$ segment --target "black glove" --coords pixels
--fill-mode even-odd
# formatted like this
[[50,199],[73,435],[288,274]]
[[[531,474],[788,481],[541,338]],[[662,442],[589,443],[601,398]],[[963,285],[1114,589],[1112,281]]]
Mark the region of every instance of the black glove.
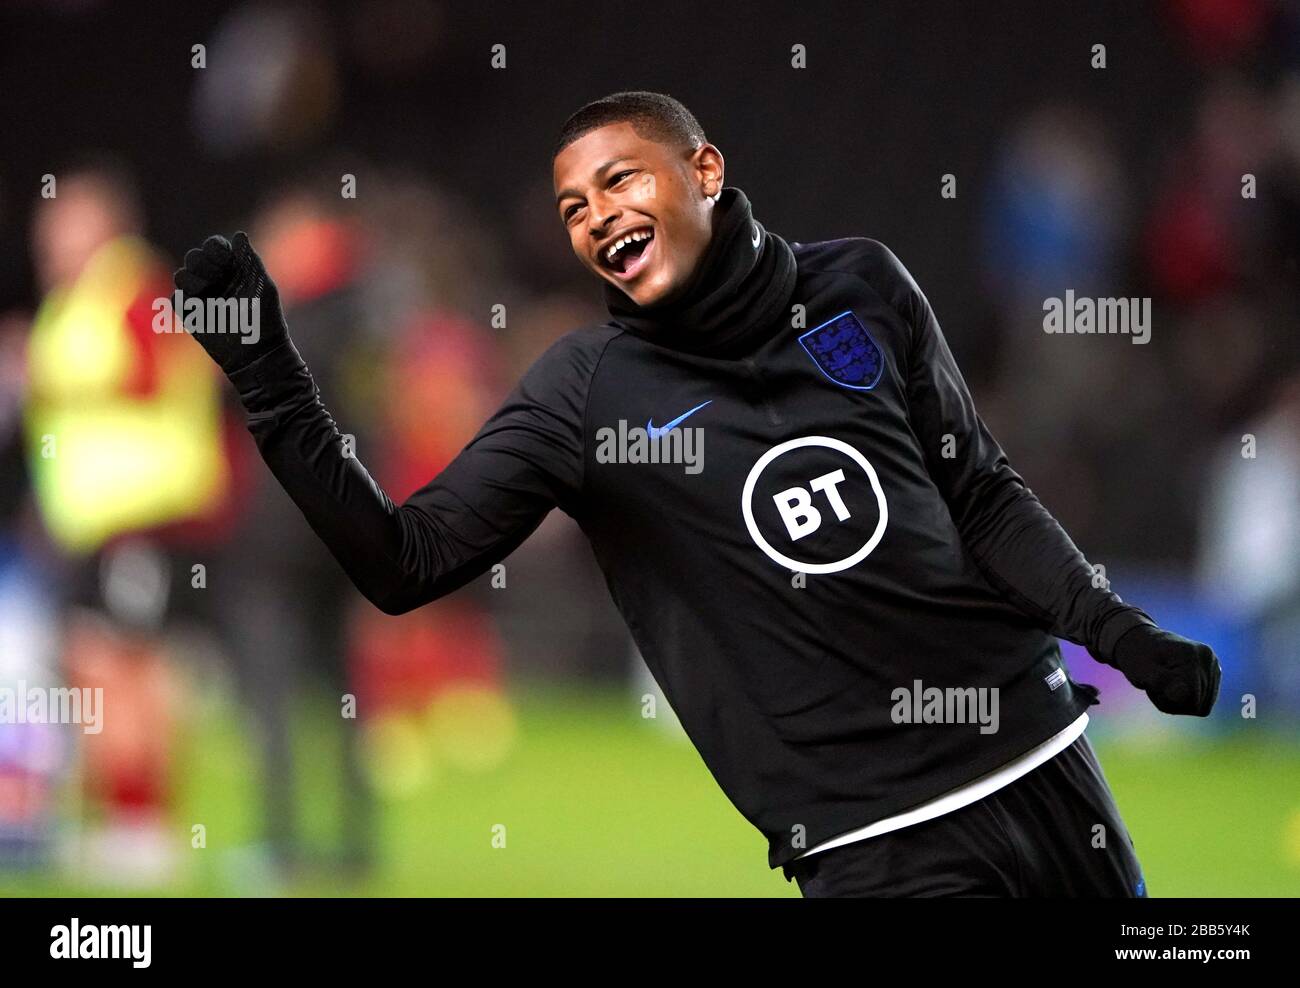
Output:
[[1216,655],[1209,646],[1147,624],[1140,624],[1124,632],[1113,648],[1111,665],[1120,670],[1134,686],[1145,691],[1154,705],[1163,713],[1208,716],[1217,699],[1221,677],[1221,668]]
[[183,267],[174,272],[174,283],[186,298],[231,298],[258,302],[255,322],[250,319],[253,314],[251,304],[236,317],[234,326],[213,327],[180,313],[184,327],[202,346],[227,375],[247,365],[289,339],[276,287],[267,274],[261,260],[251,247],[245,233],[241,231],[230,242],[220,235],[208,237],[201,247],[186,252]]

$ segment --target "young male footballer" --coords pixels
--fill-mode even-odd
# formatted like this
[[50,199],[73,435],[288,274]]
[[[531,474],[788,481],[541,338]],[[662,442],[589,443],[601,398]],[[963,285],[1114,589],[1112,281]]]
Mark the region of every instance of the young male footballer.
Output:
[[[563,125],[553,158],[555,206],[578,260],[602,283],[609,320],[568,334],[546,350],[453,463],[398,506],[348,451],[283,320],[275,286],[242,232],[189,251],[175,284],[187,297],[260,299],[261,337],[193,332],[237,388],[262,457],[362,593],[386,614],[401,614],[456,590],[516,549],[555,506],[573,516],[591,542],[613,598],[655,678],[723,792],[768,841],[768,861],[809,896],[1145,896],[1139,860],[1084,731],[1097,689],[1070,680],[1055,637],[1071,640],[1118,669],[1164,713],[1207,716],[1218,695],[1220,667],[1211,648],[1160,629],[1144,612],[1094,584],[1092,567],[1016,473],[978,415],[925,294],[886,246],[866,238],[791,244],[758,223],[742,190],[724,185],[724,159],[687,108],[664,94],[625,91],[584,106]],[[608,455],[611,436],[661,444],[686,428],[704,443],[696,470],[672,456]]]

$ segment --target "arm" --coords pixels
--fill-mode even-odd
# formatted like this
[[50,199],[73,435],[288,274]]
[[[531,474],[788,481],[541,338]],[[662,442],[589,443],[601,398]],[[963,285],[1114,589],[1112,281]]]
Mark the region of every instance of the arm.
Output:
[[[908,412],[931,476],[946,501],[964,544],[987,579],[1004,597],[1056,636],[1085,646],[1097,660],[1120,669],[1134,685],[1147,691],[1154,704],[1164,712],[1208,714],[1217,696],[1220,670],[1211,648],[1159,629],[1147,614],[1094,583],[1094,571],[1077,547],[1018,475],[976,411],[970,395],[927,299],[898,259],[882,246],[886,298],[913,330],[907,370]],[[942,455],[945,435],[954,436],[956,456],[947,459]]]
[[257,297],[261,303],[260,339],[254,344],[243,343],[238,336],[203,333],[200,326],[186,327],[228,374],[248,414],[248,426],[267,465],[362,594],[387,614],[403,613],[457,589],[514,550],[557,504],[570,504],[578,497],[582,476],[582,411],[591,360],[572,348],[555,347],[538,361],[476,436],[440,474],[401,505],[396,506],[355,457],[345,456],[341,433],[324,405],[308,368],[287,333],[273,285],[241,233],[232,245],[208,242],[199,252],[191,251],[175,280],[186,296]]

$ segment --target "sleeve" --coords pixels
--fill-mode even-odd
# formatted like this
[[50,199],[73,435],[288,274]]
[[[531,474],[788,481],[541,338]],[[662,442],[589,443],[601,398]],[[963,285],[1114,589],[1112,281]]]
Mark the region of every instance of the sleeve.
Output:
[[[899,260],[881,244],[885,292],[912,332],[906,379],[908,414],[931,476],[945,500],[963,543],[988,581],[1003,597],[1058,637],[1083,645],[1100,661],[1109,663],[1116,641],[1136,624],[1154,624],[1150,617],[1109,590],[1093,585],[1094,569],[1013,468],[978,413],[927,298]],[[956,450],[954,456],[944,457],[945,447]]]
[[231,375],[262,458],[361,593],[385,614],[407,613],[462,586],[519,547],[555,505],[576,512],[583,481],[583,412],[596,357],[561,340],[537,361],[471,441],[434,479],[396,506],[355,456],[347,456],[339,428],[322,402],[311,373],[291,340]]

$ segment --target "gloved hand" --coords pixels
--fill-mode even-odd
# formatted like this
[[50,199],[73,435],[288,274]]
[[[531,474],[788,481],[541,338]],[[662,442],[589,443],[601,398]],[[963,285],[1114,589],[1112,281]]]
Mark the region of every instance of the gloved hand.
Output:
[[1121,671],[1134,686],[1145,691],[1157,709],[1165,713],[1207,716],[1217,699],[1221,677],[1221,668],[1216,655],[1208,645],[1193,641],[1151,625],[1139,624],[1125,632],[1114,646],[1110,664]]
[[[194,324],[180,312],[185,328],[202,346],[227,375],[247,365],[289,339],[276,287],[267,274],[261,260],[251,247],[245,233],[241,231],[230,241],[220,235],[208,237],[201,247],[186,252],[183,267],[174,272],[174,283],[186,298],[232,298],[250,301],[247,312],[256,322],[237,317],[235,326],[227,325],[224,332],[216,332],[204,322]],[[250,302],[259,300],[255,314]]]

